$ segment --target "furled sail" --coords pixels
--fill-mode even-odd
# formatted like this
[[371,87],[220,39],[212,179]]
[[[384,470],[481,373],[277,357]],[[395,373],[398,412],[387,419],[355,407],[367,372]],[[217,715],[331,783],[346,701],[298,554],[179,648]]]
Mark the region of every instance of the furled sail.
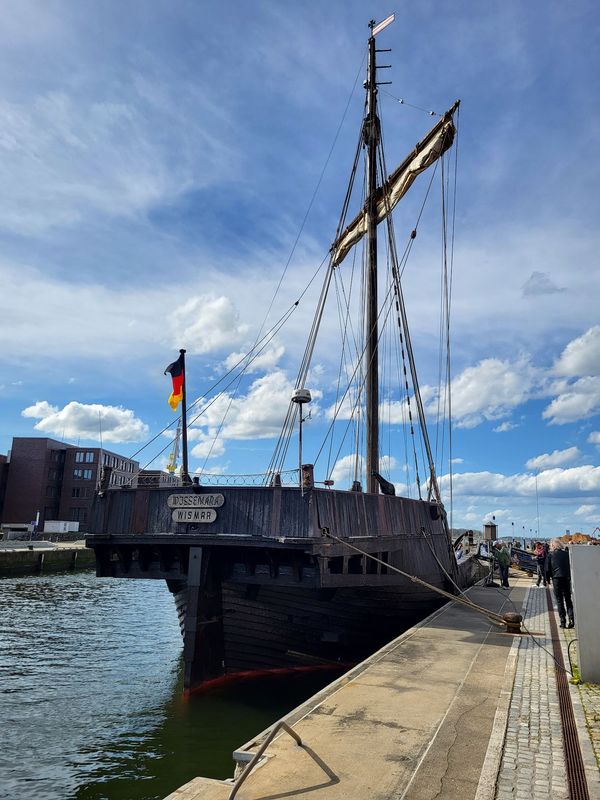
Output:
[[[388,179],[376,192],[377,223],[383,221],[406,193],[418,175],[429,167],[449,149],[453,143],[455,132],[452,115],[458,106],[458,101],[415,148],[399,167],[390,175]],[[338,266],[344,259],[349,251],[367,232],[367,211],[365,207],[346,228],[332,246],[333,265]]]

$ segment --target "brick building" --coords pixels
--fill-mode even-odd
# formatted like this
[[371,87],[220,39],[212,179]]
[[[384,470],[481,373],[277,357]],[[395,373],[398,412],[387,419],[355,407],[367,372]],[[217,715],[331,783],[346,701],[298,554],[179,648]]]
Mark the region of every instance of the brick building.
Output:
[[79,531],[86,531],[94,494],[100,483],[103,466],[111,467],[110,485],[136,485],[139,463],[102,448],[86,448],[73,446],[50,438],[14,437],[5,468],[5,491],[3,505],[0,510],[2,524],[28,524],[34,521],[39,511],[38,530],[42,530],[46,521],[55,520],[79,522]]
[[8,470],[7,460],[7,456],[0,454],[0,521],[2,518],[2,512],[4,500]]

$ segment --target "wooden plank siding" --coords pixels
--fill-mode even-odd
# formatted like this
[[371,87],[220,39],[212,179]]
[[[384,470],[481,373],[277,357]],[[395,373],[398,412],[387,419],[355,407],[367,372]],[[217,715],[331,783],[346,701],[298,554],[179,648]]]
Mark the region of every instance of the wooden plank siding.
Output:
[[217,510],[216,520],[212,523],[177,523],[172,520],[172,511],[166,503],[171,494],[193,494],[198,491],[191,488],[145,488],[108,490],[94,502],[90,534],[221,534],[271,538],[321,538],[323,528],[340,537],[412,536],[424,529],[435,536],[443,529],[439,521],[432,519],[431,510],[436,508],[435,504],[406,498],[322,489],[313,489],[302,494],[299,488],[279,487],[211,487],[209,494],[220,493],[226,500]]

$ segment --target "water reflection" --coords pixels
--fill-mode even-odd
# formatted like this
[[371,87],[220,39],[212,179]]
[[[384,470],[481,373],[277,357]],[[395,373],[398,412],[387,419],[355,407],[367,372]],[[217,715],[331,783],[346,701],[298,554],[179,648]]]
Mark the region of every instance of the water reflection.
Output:
[[92,573],[54,575],[0,580],[0,712],[5,723],[0,759],[0,798],[60,800],[148,800],[160,798],[198,774],[222,778],[232,774],[231,751],[334,678],[335,674],[321,673],[231,684],[184,701],[182,695],[182,645],[173,601],[163,582],[99,579]]

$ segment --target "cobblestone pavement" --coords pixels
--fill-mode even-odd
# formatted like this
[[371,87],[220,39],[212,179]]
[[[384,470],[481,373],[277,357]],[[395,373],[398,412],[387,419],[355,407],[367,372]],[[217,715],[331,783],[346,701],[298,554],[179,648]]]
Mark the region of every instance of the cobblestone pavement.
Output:
[[545,588],[532,586],[527,594],[524,622],[528,630],[535,634],[538,643],[528,636],[523,636],[519,641],[517,664],[502,757],[496,787],[495,800],[568,800],[569,794],[566,774],[558,696],[556,685],[550,628]]
[[[593,683],[582,683],[578,687],[579,694],[585,717],[588,732],[598,767],[600,770],[600,685]],[[562,631],[567,643],[576,639],[576,630],[567,630]],[[576,643],[570,647],[571,660],[575,665],[578,663],[577,656],[577,644]]]

